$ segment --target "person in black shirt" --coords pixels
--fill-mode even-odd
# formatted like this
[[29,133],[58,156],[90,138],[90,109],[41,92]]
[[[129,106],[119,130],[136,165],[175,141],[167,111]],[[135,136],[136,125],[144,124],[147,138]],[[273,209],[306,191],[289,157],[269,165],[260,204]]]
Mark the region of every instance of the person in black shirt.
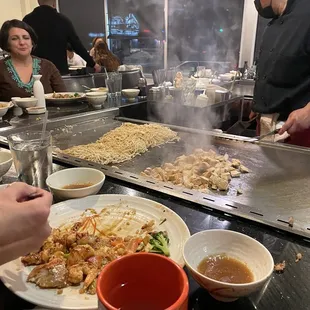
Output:
[[310,31],[310,0],[255,0],[255,4],[259,14],[263,17],[271,19],[265,31],[262,44],[259,52],[259,56],[257,72],[257,79],[254,92],[253,111],[262,115],[277,115],[278,120],[286,122],[279,134],[283,134],[286,130],[290,136],[288,143],[310,147]]
[[38,37],[38,45],[34,50],[33,54],[38,57],[47,59],[53,63],[63,75],[68,74],[69,70],[68,71],[67,55],[66,51],[68,42],[72,47],[76,52],[79,55],[87,62],[87,66],[95,68],[95,72],[101,72],[101,67],[97,64],[94,61],[82,44],[70,20],[63,15],[57,12],[56,7],[56,0],[39,0],[38,2],[40,6],[35,8],[33,12],[25,16],[23,20],[34,29]]

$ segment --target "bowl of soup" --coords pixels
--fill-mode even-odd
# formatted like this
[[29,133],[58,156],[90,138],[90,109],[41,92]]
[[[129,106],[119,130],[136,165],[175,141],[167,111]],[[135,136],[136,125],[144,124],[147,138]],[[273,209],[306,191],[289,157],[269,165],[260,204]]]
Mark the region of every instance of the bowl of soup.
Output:
[[34,107],[37,105],[38,101],[38,99],[33,97],[25,98],[13,97],[12,100],[13,103],[19,107],[23,109]]
[[247,296],[254,292],[262,289],[268,284],[274,269],[274,261],[270,253],[261,243],[246,235],[228,230],[209,230],[200,232],[192,236],[188,240],[184,246],[183,255],[186,264],[190,272],[197,283],[209,292],[211,296],[220,301],[227,302],[231,302],[236,300],[241,297]]
[[86,93],[86,98],[90,105],[94,107],[96,109],[102,108],[102,106],[105,102],[107,98],[107,93],[103,92],[88,92],[90,93]]
[[13,105],[11,102],[0,102],[0,118],[4,116]]
[[11,153],[8,151],[2,150],[4,151],[0,151],[0,180],[2,180],[2,178],[10,169],[12,165],[13,159]]
[[188,310],[188,299],[189,285],[187,276],[183,269],[175,262],[169,258],[161,255],[150,253],[143,253],[141,252],[121,257],[106,265],[102,270],[98,278],[97,285],[97,292],[99,303],[99,309],[114,310],[124,309],[133,310],[157,310],[161,309],[174,310]]
[[123,89],[122,91],[122,95],[126,98],[127,98],[128,101],[135,101],[136,97],[139,95],[140,91],[139,89]]
[[86,197],[92,195],[96,195],[100,190],[104,183],[105,179],[105,175],[99,170],[91,168],[71,168],[56,172],[51,175],[47,178],[46,183],[50,190],[53,195],[62,200],[69,199],[81,198]]

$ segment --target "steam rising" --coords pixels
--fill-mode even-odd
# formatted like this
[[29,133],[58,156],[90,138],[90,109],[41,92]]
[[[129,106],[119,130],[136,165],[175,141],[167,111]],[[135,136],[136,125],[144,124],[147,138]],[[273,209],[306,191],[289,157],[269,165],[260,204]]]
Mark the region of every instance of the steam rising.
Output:
[[[207,1],[203,0],[169,0],[168,67],[174,67],[185,61],[196,61],[180,69],[184,74],[184,69],[188,72],[193,71],[193,67],[197,66],[199,62],[208,69],[221,73],[225,73],[237,67],[239,56],[244,0],[211,0]],[[217,115],[211,108],[205,108],[201,109],[197,108],[183,106],[179,101],[174,104],[168,104],[160,103],[151,105],[149,112],[153,121],[158,121],[163,123],[207,130],[211,130],[218,127],[221,120],[221,115]],[[192,135],[195,140],[188,141],[184,146],[184,152],[188,154],[196,147],[207,149],[211,147],[211,141],[210,137],[206,135],[200,136]],[[161,27],[158,23],[156,27]]]
[[[169,104],[161,103],[151,103],[147,105],[149,106],[148,114],[150,117],[150,121],[158,122],[166,124],[197,129],[210,130],[217,127],[220,118],[210,109],[203,109],[183,106],[181,103],[167,103]],[[175,151],[178,154],[171,154],[175,149],[163,149],[162,152],[167,154],[163,157],[163,163],[167,162],[167,157],[172,161],[182,153],[188,155],[192,153],[195,148],[201,148],[205,150],[210,150],[212,143],[212,138],[208,135],[205,134],[201,135],[180,133],[182,150]]]

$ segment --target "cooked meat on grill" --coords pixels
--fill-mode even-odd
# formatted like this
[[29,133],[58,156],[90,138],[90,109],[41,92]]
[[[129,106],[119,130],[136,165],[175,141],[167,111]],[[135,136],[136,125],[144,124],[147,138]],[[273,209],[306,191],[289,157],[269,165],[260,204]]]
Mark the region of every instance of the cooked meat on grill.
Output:
[[302,261],[302,257],[303,257],[301,253],[297,253],[295,262],[298,263],[301,259]]
[[232,178],[240,177],[241,173],[250,173],[249,169],[242,165],[238,159],[232,159],[230,162],[228,154],[223,155],[218,155],[214,150],[205,151],[201,149],[196,149],[191,155],[187,156],[183,155],[177,158],[174,163],[167,163],[160,167],[148,168],[140,174],[144,176],[153,178],[160,181],[173,183],[174,185],[183,186],[190,189],[195,189],[206,193],[209,189],[224,191],[229,190],[229,184]]
[[279,273],[285,272],[284,271],[286,267],[286,262],[284,261],[281,263],[279,263],[274,266],[274,270]]

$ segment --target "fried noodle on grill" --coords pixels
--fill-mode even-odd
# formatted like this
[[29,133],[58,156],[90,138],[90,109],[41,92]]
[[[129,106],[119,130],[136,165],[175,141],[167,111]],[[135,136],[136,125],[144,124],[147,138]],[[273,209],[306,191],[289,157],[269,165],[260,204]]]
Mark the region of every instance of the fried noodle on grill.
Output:
[[107,133],[94,143],[76,146],[70,148],[62,151],[65,154],[80,158],[86,160],[103,164],[115,164],[124,162],[148,151],[148,149],[170,142],[179,141],[177,133],[166,127],[155,124],[138,125],[130,123],[124,123],[119,127]]

